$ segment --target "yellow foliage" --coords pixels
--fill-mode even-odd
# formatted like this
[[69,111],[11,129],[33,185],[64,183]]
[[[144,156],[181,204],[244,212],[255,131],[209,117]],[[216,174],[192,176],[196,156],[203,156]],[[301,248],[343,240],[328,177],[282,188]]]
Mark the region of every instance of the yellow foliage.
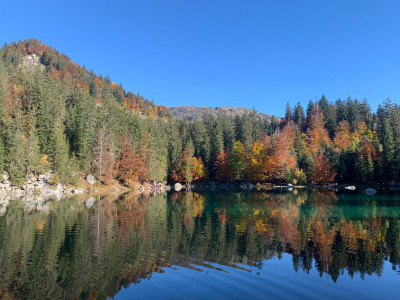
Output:
[[41,159],[40,163],[45,166],[50,166],[50,162],[48,161],[48,157],[46,153]]

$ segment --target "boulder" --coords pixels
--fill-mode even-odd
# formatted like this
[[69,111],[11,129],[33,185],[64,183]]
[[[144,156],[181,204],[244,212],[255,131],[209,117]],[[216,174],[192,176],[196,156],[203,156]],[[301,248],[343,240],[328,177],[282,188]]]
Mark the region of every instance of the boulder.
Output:
[[83,194],[84,192],[84,190],[82,189],[72,189],[71,192],[73,194]]
[[92,174],[88,174],[85,179],[87,183],[88,183],[92,185],[96,183],[96,179],[95,178]]
[[0,181],[8,181],[9,178],[9,174],[7,172],[3,172],[0,176]]
[[87,199],[87,201],[86,199],[84,203],[87,208],[90,208],[96,201],[94,197],[91,197]]
[[175,191],[178,191],[182,190],[183,187],[182,184],[178,183],[175,183],[174,187]]
[[371,188],[366,188],[368,189],[364,189],[362,192],[367,195],[373,195],[377,193],[377,191],[375,189]]
[[354,190],[357,188],[354,186],[346,186],[345,189],[350,190]]

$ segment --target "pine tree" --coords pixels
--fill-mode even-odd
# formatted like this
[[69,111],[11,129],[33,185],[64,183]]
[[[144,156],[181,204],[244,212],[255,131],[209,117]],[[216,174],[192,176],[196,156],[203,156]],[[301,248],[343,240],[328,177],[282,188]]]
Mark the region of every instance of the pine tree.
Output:
[[194,153],[193,149],[193,145],[190,139],[187,145],[184,150],[182,160],[182,168],[181,175],[182,173],[182,178],[187,184],[191,184],[192,180],[193,180],[193,166],[194,168],[193,161],[193,153]]
[[4,69],[1,58],[0,60],[0,172],[4,171],[6,158],[5,146],[4,144],[5,140],[6,124],[6,95],[4,83],[5,79],[3,73],[4,75]]
[[292,120],[293,116],[291,107],[289,103],[287,101],[285,112],[285,120],[286,118],[287,122],[290,122]]
[[69,149],[64,130],[64,125],[62,122],[60,117],[55,119],[55,123],[50,135],[51,139],[50,157],[53,169],[53,171],[57,174],[61,181],[61,182],[70,183],[74,176],[73,175],[74,170],[71,170],[69,163]]
[[383,170],[385,178],[387,182],[393,180],[394,176],[395,167],[394,163],[395,153],[395,145],[393,135],[393,131],[389,123],[389,119],[385,119],[383,122],[383,140],[382,144],[383,148]]
[[294,121],[297,126],[302,130],[303,130],[305,123],[305,119],[303,107],[301,105],[299,101],[295,107],[294,114]]
[[23,136],[22,116],[20,111],[16,110],[14,113],[14,120],[10,121],[9,125],[7,126],[6,147],[6,169],[9,173],[11,181],[15,185],[20,185],[25,179],[27,173],[26,166],[27,165],[26,158],[26,142]]
[[312,113],[314,109],[315,105],[313,101],[311,100],[310,100],[307,107],[306,116],[307,125],[309,125]]
[[44,170],[41,164],[41,156],[38,136],[37,135],[35,120],[33,111],[28,116],[29,121],[28,124],[27,145],[26,153],[27,159],[27,174],[35,174],[39,173]]
[[111,183],[111,182],[114,177],[115,153],[113,145],[113,140],[111,134],[107,132],[107,130],[104,125],[103,127],[99,128],[97,138],[94,149],[91,164],[92,170],[94,174],[98,178],[100,182],[107,184]]

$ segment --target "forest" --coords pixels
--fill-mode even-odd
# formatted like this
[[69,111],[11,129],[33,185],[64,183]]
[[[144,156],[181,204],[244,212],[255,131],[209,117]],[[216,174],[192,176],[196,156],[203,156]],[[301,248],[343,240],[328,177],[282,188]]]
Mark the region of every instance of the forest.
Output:
[[[317,101],[310,101],[305,109],[299,102],[293,107],[288,104],[283,118],[274,117],[270,120],[261,120],[254,111],[240,116],[216,115],[202,115],[192,121],[176,119],[170,116],[166,107],[157,105],[140,95],[127,91],[120,85],[114,83],[107,77],[99,76],[73,62],[66,56],[34,39],[4,45],[0,51],[0,172],[8,172],[13,185],[22,184],[28,175],[52,172],[54,181],[74,185],[82,175],[92,173],[102,184],[111,184],[116,181],[128,187],[134,187],[143,182],[230,182],[291,183],[296,185],[325,184],[332,182],[366,184],[370,183],[389,184],[400,180],[400,106],[389,99],[385,100],[376,111],[372,111],[367,100],[352,99],[328,101],[324,95]],[[26,65],[25,57],[38,57],[39,63],[35,65]]]

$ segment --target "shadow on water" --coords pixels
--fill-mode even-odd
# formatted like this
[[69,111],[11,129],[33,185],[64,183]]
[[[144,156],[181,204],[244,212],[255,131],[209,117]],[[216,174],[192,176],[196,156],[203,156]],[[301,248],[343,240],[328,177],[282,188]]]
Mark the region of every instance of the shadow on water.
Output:
[[309,273],[313,268],[322,276],[328,276],[333,283],[344,275],[352,277],[357,274],[363,278],[373,275],[382,275],[384,263],[389,261],[394,271],[399,272],[400,236],[400,203],[397,195],[371,196],[341,194],[330,191],[294,191],[285,193],[269,192],[217,192],[213,193],[175,192],[148,197],[126,194],[118,197],[106,196],[83,200],[77,197],[58,201],[52,200],[42,203],[39,208],[19,201],[10,201],[0,218],[0,298],[9,299],[88,299],[113,297],[124,287],[139,283],[157,273],[165,273],[170,268],[185,268],[202,272],[208,269],[226,272],[232,269],[250,272],[263,269],[265,262],[274,257],[291,256],[294,270]]

